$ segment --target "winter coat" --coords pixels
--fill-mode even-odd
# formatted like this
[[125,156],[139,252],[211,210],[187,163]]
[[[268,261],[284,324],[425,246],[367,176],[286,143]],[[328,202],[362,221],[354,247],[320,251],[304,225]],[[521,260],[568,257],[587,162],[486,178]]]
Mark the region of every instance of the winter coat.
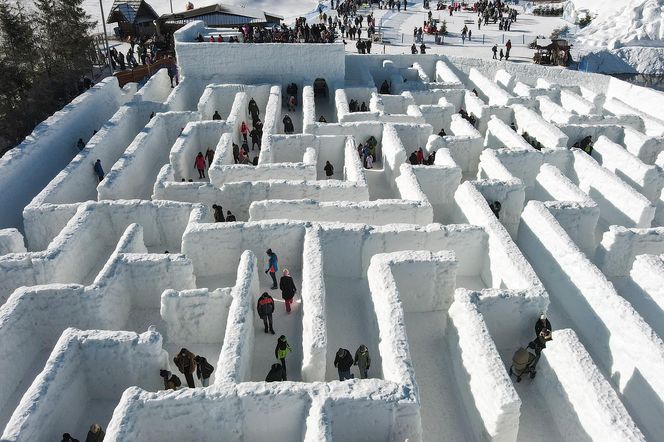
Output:
[[283,121],[284,127],[284,131],[287,132],[292,132],[294,131],[294,127],[291,119],[287,116],[285,116],[282,121]]
[[280,363],[276,363],[274,364],[273,364],[270,371],[266,377],[265,381],[268,382],[282,381],[283,379],[283,370]]
[[94,171],[97,176],[102,177],[104,176],[104,172],[100,162],[96,162],[94,165]]
[[551,331],[552,327],[550,321],[547,319],[545,319],[545,323],[542,323],[541,319],[538,319],[535,325],[535,330],[536,336],[539,336],[540,332],[541,332],[546,329],[546,330]]
[[181,351],[174,359],[174,363],[178,368],[181,373],[185,374],[189,373],[193,373],[196,369],[196,363],[194,359],[195,355],[192,352],[188,351],[183,355]]
[[180,378],[175,375],[176,374],[171,374],[171,375],[168,379],[164,379],[164,385],[165,389],[172,390],[176,390],[181,384]]
[[364,352],[358,348],[355,355],[354,361],[354,365],[356,365],[362,370],[368,370],[371,363],[371,359],[368,350]]
[[282,293],[282,297],[285,301],[293,298],[297,290],[294,283],[292,277],[284,275],[280,278],[279,287]]
[[211,166],[214,159],[215,151],[211,149],[208,149],[205,155],[208,162],[208,165]]
[[349,371],[353,364],[353,358],[348,350],[343,349],[343,356],[339,357],[339,355],[337,354],[334,361],[334,366],[338,368],[341,371]]
[[249,131],[247,124],[244,122],[242,122],[240,130],[241,134],[245,134],[246,135]]
[[227,214],[226,221],[227,222],[234,222],[236,221],[236,217],[232,214],[228,215]]
[[208,379],[214,371],[214,367],[203,357],[198,356],[198,362],[196,368],[197,379]]
[[225,220],[222,207],[218,206],[214,208],[214,216],[215,222],[224,222]]
[[254,114],[258,115],[259,113],[259,109],[257,104],[253,98],[249,101],[248,108],[249,113],[253,115]]
[[90,430],[87,435],[85,442],[102,442],[105,436],[105,432],[102,430],[95,434]]
[[278,258],[276,254],[272,253],[273,254],[269,255],[269,259],[268,264],[266,268],[267,271],[276,273],[278,270]]
[[333,174],[333,166],[329,163],[325,165],[324,170],[326,172],[326,176],[332,176]]
[[278,359],[285,359],[288,353],[292,350],[290,346],[286,340],[278,340],[278,342],[275,348],[275,357]]
[[195,160],[195,168],[199,170],[204,170],[206,166],[205,159],[205,158],[201,153],[199,156],[198,154]]
[[220,120],[222,119],[221,115],[217,112],[219,111],[215,111],[215,112],[213,116],[213,120]]
[[271,315],[274,310],[274,301],[272,297],[268,294],[264,294],[257,300],[257,311],[261,320],[267,315]]

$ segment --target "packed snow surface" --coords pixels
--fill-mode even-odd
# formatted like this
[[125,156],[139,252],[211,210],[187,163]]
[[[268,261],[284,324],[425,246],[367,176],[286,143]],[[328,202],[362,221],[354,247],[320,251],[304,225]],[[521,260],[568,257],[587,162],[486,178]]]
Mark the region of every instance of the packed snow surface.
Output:
[[[0,160],[0,175],[12,191],[0,199],[0,374],[0,427],[2,441],[51,441],[67,432],[82,441],[93,423],[101,426],[111,441],[241,440],[316,441],[562,440],[655,441],[664,433],[664,294],[664,170],[664,95],[605,76],[509,61],[430,54],[399,54],[410,42],[392,44],[384,54],[350,55],[343,44],[289,44],[209,43],[205,37],[218,32],[196,21],[174,34],[180,79],[176,86],[162,69],[140,88],[134,83],[120,89],[114,77],[101,82],[37,128],[29,138]],[[413,26],[425,16],[420,3],[408,5],[408,12],[373,10],[398,30]],[[183,347],[215,367],[207,383],[185,369],[189,354],[174,360]],[[544,313],[553,331],[535,366],[535,325]],[[274,298],[272,322],[256,308],[263,292]],[[270,269],[279,284],[288,270],[296,288],[289,311],[287,283],[274,289]],[[183,384],[174,391],[166,388],[159,370],[174,373]],[[249,138],[244,161],[242,123],[258,127],[263,129]],[[525,373],[513,357],[521,346],[531,351]],[[465,51],[455,36],[438,50]],[[474,14],[461,11],[449,21],[457,27]],[[92,166],[98,158],[106,173],[101,181]],[[72,148],[80,136],[87,142],[83,150]],[[286,114],[293,122],[292,132],[283,124]],[[282,334],[289,346],[276,347]],[[367,108],[355,112],[351,100]],[[467,52],[483,48],[474,41]]]

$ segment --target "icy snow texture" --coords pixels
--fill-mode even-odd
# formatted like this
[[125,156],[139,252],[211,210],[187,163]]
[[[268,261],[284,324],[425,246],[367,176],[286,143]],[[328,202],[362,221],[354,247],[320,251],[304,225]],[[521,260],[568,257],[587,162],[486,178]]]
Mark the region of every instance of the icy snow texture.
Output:
[[[662,294],[664,241],[660,226],[664,211],[661,177],[664,123],[658,116],[663,95],[606,77],[528,65],[427,55],[344,55],[339,45],[244,45],[193,43],[200,22],[176,35],[182,82],[172,90],[162,70],[137,92],[130,86],[99,124],[99,132],[71,162],[51,171],[54,179],[22,194],[23,230],[0,229],[0,346],[7,357],[0,359],[0,424],[10,440],[44,440],[67,430],[80,439],[93,421],[102,424],[109,440],[377,440],[640,440],[661,434],[664,417]],[[176,370],[171,358],[182,346],[206,357],[215,368],[209,387],[162,392],[158,369]],[[554,323],[554,337],[541,357],[538,376],[515,384],[508,372],[513,352],[533,339],[533,322],[545,311]],[[275,298],[274,326],[277,336],[285,333],[293,350],[287,357],[289,383],[262,383],[274,359],[275,336],[265,333],[255,310],[256,297],[265,290]],[[249,120],[247,104],[254,97],[265,127],[257,167],[233,164],[232,143],[241,143],[240,122]],[[373,358],[368,377],[341,382],[332,361],[339,346],[354,352],[363,343]],[[278,253],[280,270],[289,268],[298,289],[290,315],[265,272],[267,247]],[[298,109],[291,113],[296,133],[283,134],[285,87],[293,80],[299,85]],[[374,167],[366,170],[356,149],[373,135],[377,142]],[[195,154],[215,149],[215,158],[202,179],[192,167]],[[236,214],[236,223],[213,223],[212,203]],[[597,142],[593,157],[569,147],[588,134]],[[435,152],[435,165],[409,165],[409,154],[421,148],[425,156]],[[101,158],[108,176],[98,186],[90,161]],[[77,102],[58,118],[62,125],[86,105]],[[367,103],[370,111],[349,113],[349,99]],[[314,95],[313,82],[325,78],[328,96]],[[456,112],[462,107],[477,118],[474,127]],[[377,93],[385,78],[393,83],[393,94]],[[539,152],[526,142],[525,131],[545,147]],[[65,141],[47,147],[54,152],[71,148]],[[334,165],[334,175],[326,180],[326,160]],[[488,205],[501,202],[498,218]],[[211,121],[216,110],[223,120]]]

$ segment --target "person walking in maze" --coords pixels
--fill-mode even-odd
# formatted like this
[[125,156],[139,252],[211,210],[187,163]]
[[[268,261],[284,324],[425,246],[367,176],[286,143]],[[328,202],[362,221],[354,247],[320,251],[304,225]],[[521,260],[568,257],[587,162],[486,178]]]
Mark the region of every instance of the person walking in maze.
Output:
[[260,112],[257,104],[253,97],[252,97],[249,102],[248,106],[248,110],[251,117],[252,117],[252,121],[256,121],[259,118]]
[[353,379],[350,370],[354,362],[351,354],[348,350],[340,347],[336,354],[334,362],[334,366],[338,369],[339,380],[342,381],[349,379]]
[[86,438],[85,442],[101,442],[104,440],[105,434],[100,425],[95,423],[96,424],[92,424]]
[[294,297],[297,290],[292,277],[291,277],[288,269],[283,269],[283,276],[280,278],[279,287],[282,293],[282,297],[285,302],[285,306],[287,313],[291,313],[291,306]]
[[370,368],[371,360],[368,349],[365,345],[360,345],[355,353],[354,364],[358,366],[361,379],[366,379],[368,376],[368,369]]
[[193,374],[196,370],[196,363],[194,359],[195,355],[191,352],[185,348],[182,348],[176,357],[174,357],[174,363],[178,368],[180,372],[184,374],[186,380],[189,388],[195,388]]
[[214,213],[213,213],[215,221],[216,222],[225,222],[225,220],[223,212],[223,208],[219,205],[213,204],[212,206]]
[[275,348],[275,357],[281,362],[282,370],[282,380],[286,382],[287,378],[286,362],[285,358],[292,349],[288,343],[285,335],[281,335],[278,339],[277,344]]
[[98,179],[98,182],[101,182],[104,178],[104,171],[102,167],[100,159],[97,159],[93,166],[93,168],[94,172]]
[[284,125],[284,132],[287,134],[291,134],[294,132],[294,128],[293,123],[291,119],[288,115],[285,115],[282,121]]
[[207,167],[210,168],[214,159],[215,151],[210,147],[207,148],[205,155],[208,164]]
[[205,174],[206,162],[202,152],[199,152],[196,157],[195,160],[194,168],[198,170],[199,175],[199,179],[205,178]]
[[271,248],[266,251],[266,253],[268,256],[268,263],[266,267],[265,273],[270,275],[273,283],[271,289],[276,291],[277,287],[276,273],[278,270],[278,259],[277,254],[273,252]]
[[494,45],[492,48],[493,55],[493,59],[497,59],[497,52],[498,50],[497,45]]
[[200,381],[203,387],[209,387],[209,379],[215,368],[208,362],[206,358],[199,355],[196,355],[194,359],[196,363],[196,373],[197,377]]
[[236,222],[236,217],[232,214],[230,210],[228,210],[227,213],[226,218],[226,222]]
[[264,332],[268,334],[268,331],[274,335],[273,324],[272,315],[274,311],[274,301],[272,297],[265,291],[259,298],[257,302],[257,312],[264,325]]
[[329,161],[326,161],[326,165],[324,166],[324,170],[326,175],[326,179],[328,179],[332,176],[334,172],[334,168]]
[[242,121],[240,128],[240,132],[243,138],[244,142],[247,142],[247,136],[249,132],[248,126],[245,121]]
[[214,120],[221,120],[222,118],[218,111],[219,110],[215,110],[215,111],[212,118]]
[[252,145],[251,150],[253,151],[255,148],[255,146],[258,146],[258,150],[262,149],[261,148],[261,135],[258,130],[254,127],[250,132],[250,136],[252,140]]

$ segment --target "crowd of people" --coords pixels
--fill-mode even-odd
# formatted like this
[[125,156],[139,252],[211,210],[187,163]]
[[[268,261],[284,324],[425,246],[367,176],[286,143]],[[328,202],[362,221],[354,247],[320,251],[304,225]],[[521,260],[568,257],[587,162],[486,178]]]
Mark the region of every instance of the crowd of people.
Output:
[[[185,378],[188,388],[196,388],[193,375],[195,373],[201,387],[208,387],[210,378],[215,368],[209,363],[205,357],[193,353],[186,348],[182,348],[178,354],[172,359],[178,370]],[[164,383],[164,388],[168,390],[177,390],[182,384],[180,378],[175,374],[165,369],[161,369],[159,374]]]
[[423,149],[419,148],[411,153],[408,160],[411,165],[434,165],[435,161],[435,156],[436,154],[434,150],[425,157]]
[[378,141],[374,136],[370,136],[364,143],[359,143],[357,147],[358,154],[362,163],[364,168],[369,169],[373,169],[373,164],[376,160]]

